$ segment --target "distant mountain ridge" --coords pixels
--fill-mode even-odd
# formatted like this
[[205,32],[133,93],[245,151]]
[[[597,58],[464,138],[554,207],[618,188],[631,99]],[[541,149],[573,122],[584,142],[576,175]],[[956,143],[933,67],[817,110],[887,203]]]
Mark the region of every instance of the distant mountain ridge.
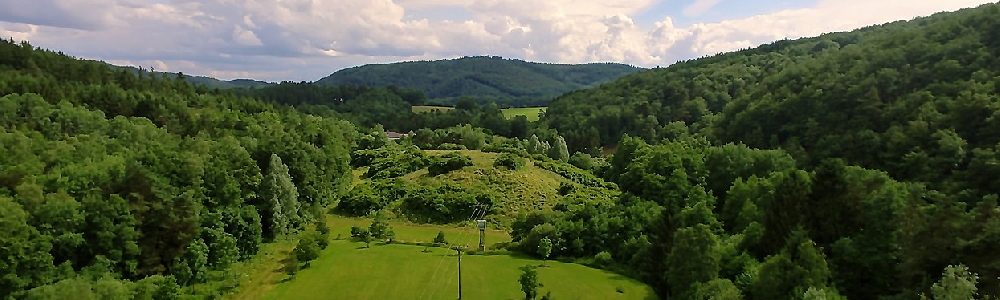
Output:
[[450,104],[462,97],[473,97],[481,100],[490,99],[521,106],[531,103],[543,104],[552,98],[571,91],[595,86],[644,69],[619,63],[559,64],[538,63],[492,56],[475,56],[455,59],[428,61],[416,61],[385,64],[372,64],[340,70],[317,81],[318,84],[334,86],[344,85],[394,86],[423,91],[432,102]]
[[[184,74],[186,80],[192,84],[209,88],[229,89],[236,88],[247,88],[274,85],[275,83],[251,79],[245,79],[223,80],[206,76],[199,76]],[[177,76],[178,72],[169,72],[151,71],[146,69],[142,69],[143,72],[151,72],[157,74],[157,76]],[[134,72],[139,72],[140,68],[133,66],[124,66],[109,64],[107,64],[113,68],[120,68],[127,69]]]

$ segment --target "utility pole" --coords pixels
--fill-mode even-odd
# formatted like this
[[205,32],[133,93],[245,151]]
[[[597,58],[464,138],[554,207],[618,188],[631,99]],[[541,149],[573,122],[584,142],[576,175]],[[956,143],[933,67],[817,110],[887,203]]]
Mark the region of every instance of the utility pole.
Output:
[[461,270],[461,266],[462,248],[460,247],[455,247],[455,249],[458,253],[458,299],[461,300],[462,298],[462,281]]
[[484,243],[486,224],[486,220],[477,220],[477,226],[480,232],[479,251],[485,251],[485,243]]

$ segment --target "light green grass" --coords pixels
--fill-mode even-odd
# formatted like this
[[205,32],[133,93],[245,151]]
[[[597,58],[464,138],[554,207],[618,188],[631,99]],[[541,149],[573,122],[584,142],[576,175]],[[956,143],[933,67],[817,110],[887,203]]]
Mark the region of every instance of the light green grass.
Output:
[[[390,221],[396,235],[396,239],[403,242],[427,242],[432,241],[439,231],[444,231],[447,239],[450,243],[463,245],[478,246],[479,233],[471,222],[461,224],[455,227],[424,224],[417,224],[395,220]],[[371,219],[357,218],[351,218],[339,216],[328,216],[328,223],[331,229],[331,237],[336,238],[339,236],[344,239],[350,236],[350,227],[355,226],[368,227],[371,223]],[[509,235],[506,231],[489,229],[486,233],[486,239],[489,244],[511,241]]]
[[[263,298],[273,299],[457,299],[457,258],[454,250],[431,247],[426,254],[423,247],[407,245],[373,243],[371,248],[365,248],[364,243],[335,239],[319,258],[310,263],[310,267],[300,271],[292,280],[275,285]],[[542,293],[551,291],[555,299],[655,299],[652,290],[643,284],[616,274],[580,265],[548,261],[545,267],[538,269]],[[488,256],[462,255],[463,299],[524,299],[517,280],[520,275],[520,267],[527,265],[539,265],[541,261],[505,255]],[[440,230],[444,230],[449,239],[468,242],[474,246],[478,241],[478,233],[472,228],[447,228],[435,226],[409,226],[394,223],[396,234],[402,239],[421,238],[428,241]],[[332,217],[333,235],[342,234],[353,224],[368,224],[367,220]],[[492,231],[486,239],[503,239],[505,234]],[[616,292],[619,286],[625,293]]]
[[527,117],[528,121],[534,122],[539,120],[539,112],[544,112],[548,107],[534,107],[530,108],[517,108],[501,109],[506,119],[511,119],[519,115],[523,115]]
[[[429,185],[440,182],[455,183],[472,190],[488,190],[499,196],[500,203],[500,210],[499,214],[488,216],[488,220],[496,224],[508,225],[518,212],[541,209],[555,205],[558,198],[558,189],[561,183],[570,181],[552,172],[536,167],[530,160],[526,160],[526,167],[514,171],[497,169],[492,166],[499,153],[490,153],[474,150],[462,150],[457,152],[472,158],[473,166],[454,171],[433,177],[427,176],[427,169],[422,169],[401,177],[417,184]],[[448,150],[427,150],[428,155],[440,155],[456,151]]]
[[[533,107],[529,108],[515,108],[501,109],[505,118],[511,119],[519,115],[523,115],[527,117],[528,121],[534,122],[539,120],[539,112],[547,110],[547,107]],[[412,106],[411,111],[415,113],[428,113],[436,110],[444,112],[454,109],[453,107],[429,106]]]
[[446,111],[454,109],[453,107],[430,106],[411,106],[411,111],[415,113],[423,113],[435,111],[435,110],[439,110],[443,112]]

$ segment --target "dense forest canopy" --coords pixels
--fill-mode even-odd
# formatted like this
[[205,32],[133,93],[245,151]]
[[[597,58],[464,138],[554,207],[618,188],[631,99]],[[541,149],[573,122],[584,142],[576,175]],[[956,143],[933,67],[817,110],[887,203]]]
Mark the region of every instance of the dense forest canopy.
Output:
[[392,86],[423,91],[432,103],[454,105],[461,97],[473,97],[481,100],[483,104],[490,101],[500,104],[519,107],[528,106],[544,106],[550,99],[563,93],[609,81],[625,75],[643,70],[636,67],[613,63],[601,63],[574,65],[536,63],[497,57],[477,56],[451,60],[423,61],[376,65],[368,65],[340,70],[316,82],[320,84],[333,86],[346,85]]
[[996,186],[971,172],[987,172],[1000,137],[996,115],[1000,114],[996,79],[1000,74],[1000,6],[991,4],[982,7],[864,28],[856,31],[790,41],[780,41],[760,47],[677,64],[670,67],[634,74],[594,89],[573,92],[553,101],[541,123],[557,130],[568,140],[571,150],[582,151],[616,143],[625,132],[651,141],[693,134],[703,136],[717,144],[739,142],[758,149],[785,149],[804,165],[813,166],[827,158],[842,158],[851,164],[887,171],[898,179],[925,182],[950,191]]
[[[311,116],[289,108],[193,86],[183,78],[111,68],[100,62],[76,60],[61,54],[33,48],[28,42],[0,41],[0,119],[0,229],[0,298],[65,299],[174,299],[182,294],[215,293],[233,288],[240,278],[227,269],[235,262],[253,257],[261,243],[293,233],[341,195],[350,181],[349,151],[357,132],[348,121]],[[204,282],[215,282],[213,290],[186,288]]]
[[[618,146],[602,176],[620,185],[624,193],[665,209],[659,216],[646,216],[651,225],[631,234],[644,239],[619,241],[617,247],[577,248],[588,256],[603,248],[619,260],[634,260],[632,267],[662,294],[689,299],[706,290],[733,291],[752,299],[786,299],[832,292],[853,299],[912,299],[924,292],[947,265],[964,264],[978,276],[983,293],[997,295],[1000,258],[992,249],[1000,249],[996,222],[1000,221],[998,170],[1000,97],[1000,4],[988,4],[981,7],[798,40],[788,40],[630,75],[593,89],[575,91],[553,100],[541,123],[565,136],[570,150],[596,153],[602,145]],[[588,245],[587,236],[621,230],[572,224],[600,224],[633,218],[627,208],[644,203],[622,197],[613,215],[596,214],[583,208],[528,218],[520,239],[531,241],[543,223],[563,243]],[[701,262],[699,268],[690,265],[685,259]]]
[[463,98],[456,104],[456,109],[423,113],[413,112],[412,106],[426,101],[426,95],[420,91],[393,87],[377,87],[352,85],[328,86],[315,83],[305,83],[283,82],[275,85],[257,88],[228,90],[225,92],[261,99],[275,104],[293,106],[299,110],[313,115],[346,119],[363,128],[374,128],[377,124],[386,130],[404,133],[421,129],[444,129],[461,125],[471,125],[485,129],[492,135],[521,138],[525,138],[531,126],[525,116],[519,116],[508,120],[496,103],[479,104],[471,98]]

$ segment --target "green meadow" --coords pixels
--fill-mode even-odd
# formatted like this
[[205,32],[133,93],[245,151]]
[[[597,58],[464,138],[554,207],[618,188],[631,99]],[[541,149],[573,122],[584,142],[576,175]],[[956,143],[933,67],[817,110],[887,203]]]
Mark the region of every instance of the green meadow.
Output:
[[[528,121],[539,121],[539,111],[544,112],[548,107],[531,107],[529,108],[515,108],[501,109],[502,112],[507,119],[511,119],[519,115],[523,115],[527,117]],[[454,109],[453,107],[429,106],[412,106],[411,111],[418,113],[424,113],[438,110],[443,112]]]
[[548,107],[532,107],[530,108],[516,108],[502,109],[503,114],[507,119],[511,119],[519,115],[523,115],[527,117],[528,121],[534,122],[539,120],[539,112],[544,112]]
[[415,113],[422,113],[431,112],[437,110],[439,110],[443,112],[446,111],[454,109],[453,107],[433,106],[411,106],[411,111]]
[[[458,259],[456,251],[444,248],[397,244],[372,243],[370,248],[366,248],[364,243],[348,240],[350,226],[366,226],[370,220],[331,217],[332,237],[340,235],[342,239],[332,241],[320,258],[310,262],[309,267],[300,271],[293,278],[286,275],[264,294],[257,294],[262,299],[456,299],[458,295]],[[644,284],[617,274],[576,264],[547,261],[544,267],[538,268],[541,293],[551,292],[555,299],[655,299],[654,292]],[[473,255],[463,254],[462,259],[462,299],[524,299],[517,279],[521,273],[519,268],[526,265],[538,266],[542,261],[511,255]],[[474,247],[478,244],[479,232],[473,227],[447,227],[393,222],[393,226],[399,240],[406,242],[430,241],[440,231],[444,231],[450,243]],[[510,240],[505,232],[487,230],[487,245]]]

